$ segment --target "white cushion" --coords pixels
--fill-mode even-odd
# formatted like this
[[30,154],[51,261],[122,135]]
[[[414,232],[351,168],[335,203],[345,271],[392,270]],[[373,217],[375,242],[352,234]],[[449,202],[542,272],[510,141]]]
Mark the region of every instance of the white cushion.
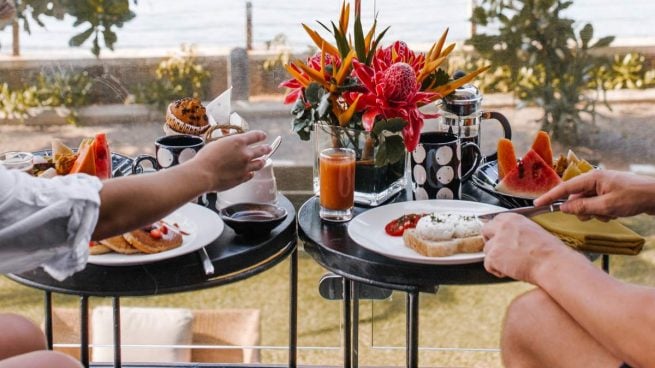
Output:
[[[168,345],[163,347],[122,347],[121,356],[123,362],[191,362],[191,350],[187,348],[175,348],[170,345],[190,345],[192,341],[192,331],[193,315],[191,311],[187,309],[159,308],[121,308],[121,345],[135,344],[160,345]],[[92,321],[92,344],[112,345],[109,347],[93,347],[92,359],[97,362],[108,362],[113,361],[113,312],[111,307],[98,307],[93,310]]]

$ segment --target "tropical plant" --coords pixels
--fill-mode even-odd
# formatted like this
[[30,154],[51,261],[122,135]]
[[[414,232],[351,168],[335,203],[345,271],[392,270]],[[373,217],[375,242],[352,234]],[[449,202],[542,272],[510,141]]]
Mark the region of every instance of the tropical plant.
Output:
[[440,67],[455,48],[455,44],[445,45],[447,30],[427,53],[415,53],[403,41],[397,41],[386,47],[380,44],[389,27],[377,33],[377,18],[365,33],[361,21],[361,0],[355,0],[354,5],[354,20],[351,34],[349,32],[350,4],[343,1],[338,24],[332,22],[328,25],[318,22],[320,26],[334,38],[334,44],[328,42],[315,30],[303,23],[303,27],[320,51],[305,61],[295,60],[285,66],[292,78],[280,84],[289,89],[284,103],[293,103],[293,130],[303,139],[308,139],[313,125],[320,122],[330,125],[370,131],[373,140],[372,145],[379,146],[375,158],[376,167],[400,162],[405,150],[411,151],[416,147],[425,118],[435,116],[422,113],[418,108],[448,94],[461,85],[467,83],[488,68],[484,66],[457,80],[451,80],[448,74]]
[[510,89],[521,100],[535,104],[543,109],[542,129],[552,132],[554,138],[566,143],[572,143],[578,140],[578,128],[583,121],[582,114],[588,114],[594,119],[597,100],[605,98],[589,94],[589,90],[597,86],[602,90],[605,86],[596,80],[602,67],[609,65],[607,58],[593,55],[592,50],[609,46],[613,40],[613,36],[603,37],[592,42],[594,34],[592,24],[586,24],[577,32],[574,20],[564,17],[563,12],[572,5],[572,1],[558,0],[483,0],[482,4],[474,9],[472,20],[475,24],[498,27],[494,34],[477,34],[469,40],[479,54],[496,65],[503,65],[510,74]]
[[72,37],[69,41],[69,46],[78,47],[84,44],[87,40],[91,39],[91,51],[96,57],[100,57],[102,38],[102,43],[107,49],[112,50],[117,40],[115,29],[121,27],[137,15],[130,8],[130,0],[16,0],[17,16],[22,21],[24,30],[29,34],[31,30],[31,21],[44,28],[42,17],[52,17],[62,21],[67,14],[75,19],[73,26],[77,27],[85,25],[87,29]]
[[611,65],[603,67],[599,72],[598,80],[601,81],[606,89],[637,89],[649,87],[653,85],[653,79],[649,77],[649,71],[652,73],[654,69],[648,70],[645,66],[646,62],[645,56],[636,52],[632,52],[624,55],[615,54]]
[[201,98],[203,93],[206,89],[211,75],[197,60],[197,56],[194,48],[182,45],[181,53],[172,56],[167,59],[160,62],[155,72],[155,80],[138,89],[135,96],[136,102],[155,105],[160,108],[164,108],[173,100],[185,97],[194,97]]
[[77,108],[88,104],[88,95],[93,85],[93,81],[86,71],[76,72],[59,68],[50,72],[38,74],[36,85],[13,90],[5,83],[0,86],[0,115],[5,118],[24,119],[29,118],[37,109],[47,107],[66,107],[68,113],[66,117],[67,121],[72,124],[77,123],[78,119]]

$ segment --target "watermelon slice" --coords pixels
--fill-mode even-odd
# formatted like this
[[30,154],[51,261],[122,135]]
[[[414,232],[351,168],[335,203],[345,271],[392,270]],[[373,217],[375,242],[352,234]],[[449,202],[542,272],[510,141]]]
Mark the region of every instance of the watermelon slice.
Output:
[[96,175],[95,161],[93,145],[93,139],[86,139],[82,141],[78,150],[78,156],[73,165],[69,173],[71,174],[78,173],[83,173],[91,175]]
[[508,139],[503,138],[498,141],[497,149],[498,165],[498,178],[501,179],[508,173],[517,166],[517,161],[514,149],[512,142]]
[[95,137],[93,144],[94,155],[95,161],[95,168],[96,176],[102,180],[107,179],[111,177],[112,169],[112,165],[110,152],[107,141],[106,134],[104,133],[98,133]]
[[517,166],[508,173],[505,176],[495,187],[498,192],[520,197],[531,198],[535,198],[546,192],[555,186],[561,183],[561,179],[553,169],[551,164],[547,164],[535,150],[530,149],[526,155],[520,160]]

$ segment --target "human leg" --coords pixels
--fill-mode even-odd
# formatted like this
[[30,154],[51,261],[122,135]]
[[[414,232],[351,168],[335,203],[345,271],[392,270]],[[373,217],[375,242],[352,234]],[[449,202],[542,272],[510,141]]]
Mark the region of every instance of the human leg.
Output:
[[45,336],[35,324],[29,320],[21,316],[14,314],[0,314],[0,326],[3,326],[0,330],[0,361],[6,358],[39,350],[44,350],[46,346]]
[[502,360],[505,366],[510,368],[515,367],[604,367],[616,368],[621,365],[621,360],[611,354],[587,333],[578,323],[547,294],[540,289],[535,289],[516,298],[509,307],[505,318],[501,341]]
[[82,368],[81,363],[73,358],[60,352],[41,350],[14,356],[4,360],[0,360],[0,368],[41,368],[45,367],[52,368]]

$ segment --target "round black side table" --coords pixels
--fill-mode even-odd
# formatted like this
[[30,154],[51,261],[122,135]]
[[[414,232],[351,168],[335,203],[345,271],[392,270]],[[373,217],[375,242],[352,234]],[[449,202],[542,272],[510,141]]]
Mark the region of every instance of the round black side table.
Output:
[[[344,339],[345,348],[344,367],[357,367],[358,295],[357,288],[363,284],[406,292],[406,327],[407,367],[418,367],[418,330],[419,292],[437,293],[439,285],[461,285],[494,283],[512,281],[508,279],[500,279],[486,272],[482,263],[455,265],[431,265],[411,263],[392,259],[361,247],[348,236],[348,223],[335,223],[322,221],[319,216],[319,197],[313,197],[303,204],[298,213],[299,238],[303,241],[305,250],[321,265],[332,272],[343,277]],[[496,199],[468,184],[464,188],[464,199],[494,204],[498,204]],[[402,193],[391,201],[398,202],[407,200],[407,194]],[[355,216],[369,208],[355,207]]]
[[149,296],[197,290],[219,286],[236,282],[269,269],[291,256],[289,306],[290,310],[289,335],[289,367],[296,367],[297,333],[297,250],[296,212],[290,201],[282,195],[278,195],[278,205],[284,207],[288,214],[284,221],[279,225],[266,237],[253,239],[237,235],[227,224],[221,235],[213,242],[205,246],[206,251],[216,272],[212,275],[206,275],[198,251],[174,258],[136,266],[102,266],[90,264],[82,271],[60,282],[52,278],[40,268],[25,273],[8,275],[10,278],[22,284],[45,291],[46,334],[48,339],[48,346],[52,349],[52,303],[51,292],[80,296],[81,330],[81,360],[85,367],[89,366],[88,344],[89,346],[88,297],[112,297],[114,314],[114,367],[120,367],[120,297],[131,296]]

